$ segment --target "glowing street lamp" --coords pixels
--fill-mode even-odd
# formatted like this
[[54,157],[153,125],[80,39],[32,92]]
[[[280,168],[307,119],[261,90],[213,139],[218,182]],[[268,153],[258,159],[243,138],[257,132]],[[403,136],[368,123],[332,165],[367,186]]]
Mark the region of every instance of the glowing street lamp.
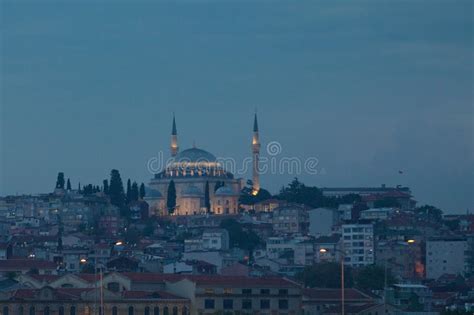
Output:
[[87,259],[85,258],[81,258],[80,261],[81,264],[83,264],[87,263]]
[[117,246],[119,246],[123,245],[123,242],[122,241],[118,241],[114,244]]

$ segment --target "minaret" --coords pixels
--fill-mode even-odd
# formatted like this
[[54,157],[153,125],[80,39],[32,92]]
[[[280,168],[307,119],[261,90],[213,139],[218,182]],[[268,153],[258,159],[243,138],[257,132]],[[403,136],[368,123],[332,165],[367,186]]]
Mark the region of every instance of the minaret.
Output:
[[171,142],[170,146],[171,156],[174,157],[178,152],[179,146],[178,148],[177,131],[175,119],[174,113],[173,115],[172,131],[171,136]]
[[255,112],[254,121],[253,131],[252,144],[252,152],[253,164],[252,183],[253,181],[252,193],[253,195],[257,195],[258,191],[260,190],[259,171],[259,160],[260,146],[258,126],[257,118],[257,114]]

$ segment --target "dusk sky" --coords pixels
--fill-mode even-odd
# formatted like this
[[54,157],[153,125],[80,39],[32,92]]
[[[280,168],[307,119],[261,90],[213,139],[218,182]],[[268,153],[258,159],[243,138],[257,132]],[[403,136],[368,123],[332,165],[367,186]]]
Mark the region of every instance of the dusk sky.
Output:
[[[62,170],[75,188],[78,182],[100,184],[113,167],[121,171],[122,177],[147,183],[152,176],[147,169],[147,161],[163,150],[168,157],[172,116],[175,111],[181,150],[195,145],[220,157],[234,157],[239,161],[250,155],[253,115],[257,107],[262,144],[262,156],[266,155],[265,146],[271,141],[279,141],[283,150],[279,157],[317,158],[322,175],[298,174],[303,183],[320,187],[403,185],[411,187],[417,201],[434,205],[452,213],[474,208],[473,1],[425,0],[399,1],[196,1],[64,1],[47,2],[1,1],[1,142],[0,195],[52,192],[58,172]],[[262,186],[275,193],[296,174],[262,175]]]

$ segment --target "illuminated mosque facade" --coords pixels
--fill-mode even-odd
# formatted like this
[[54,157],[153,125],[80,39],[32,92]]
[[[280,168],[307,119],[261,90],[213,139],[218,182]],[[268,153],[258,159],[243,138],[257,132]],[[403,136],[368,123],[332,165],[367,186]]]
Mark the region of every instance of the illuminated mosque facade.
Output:
[[[176,193],[176,205],[172,215],[190,215],[210,213],[219,214],[236,214],[239,210],[239,197],[246,180],[235,178],[233,174],[225,169],[221,162],[211,153],[200,148],[194,147],[180,151],[178,143],[178,136],[175,117],[173,117],[170,148],[171,158],[165,169],[154,175],[148,186],[145,199],[150,206],[150,213],[157,215],[166,215],[170,214],[167,207],[167,199],[170,182],[174,182]],[[260,188],[258,165],[260,146],[257,116],[255,113],[252,142],[252,167],[252,193],[257,194]],[[206,186],[208,186],[209,198],[209,210],[206,204]]]

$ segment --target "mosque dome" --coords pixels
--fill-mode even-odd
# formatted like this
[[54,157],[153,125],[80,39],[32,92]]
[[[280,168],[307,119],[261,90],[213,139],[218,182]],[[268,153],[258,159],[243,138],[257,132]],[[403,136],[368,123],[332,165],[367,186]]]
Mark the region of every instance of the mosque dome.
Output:
[[233,178],[233,174],[224,170],[222,165],[212,153],[199,148],[193,147],[194,148],[187,149],[180,152],[167,163],[165,170],[155,176],[155,178],[172,178],[195,177],[210,177]]
[[216,159],[217,160],[215,156],[209,152],[201,149],[195,148],[191,148],[180,152],[174,157],[173,161],[174,163],[181,162],[216,162]]
[[162,194],[157,190],[153,189],[149,187],[145,187],[145,199],[158,199],[163,198]]
[[196,186],[192,185],[190,185],[185,188],[182,193],[182,196],[195,197],[201,197],[202,193]]
[[234,196],[238,194],[232,189],[233,188],[227,186],[223,186],[223,187],[218,188],[215,193],[216,196]]

